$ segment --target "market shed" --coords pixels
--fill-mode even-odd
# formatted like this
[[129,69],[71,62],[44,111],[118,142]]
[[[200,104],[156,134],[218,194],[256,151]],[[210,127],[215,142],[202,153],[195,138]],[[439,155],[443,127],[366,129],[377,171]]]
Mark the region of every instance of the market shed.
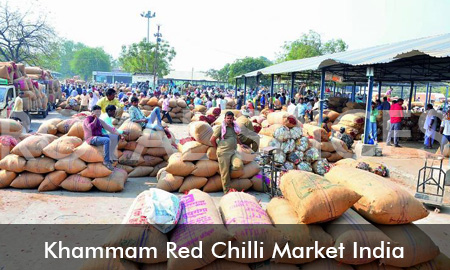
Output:
[[[245,74],[235,79],[244,79],[244,87],[249,77],[256,77],[264,75],[271,75],[271,96],[273,95],[274,75],[290,76],[293,83],[296,78],[315,79],[320,82],[321,95],[320,104],[320,118],[322,118],[325,85],[326,79],[339,78],[342,82],[353,83],[353,96],[357,83],[367,82],[368,88],[366,112],[365,141],[368,141],[368,122],[371,108],[370,104],[372,100],[374,81],[380,86],[384,83],[408,83],[410,87],[408,109],[411,109],[411,103],[415,82],[441,82],[450,81],[450,33],[441,35],[416,39],[366,48],[303,59],[284,62]],[[294,84],[291,82],[291,95],[294,90]],[[380,96],[382,87],[378,87]],[[431,92],[427,89],[427,97]]]

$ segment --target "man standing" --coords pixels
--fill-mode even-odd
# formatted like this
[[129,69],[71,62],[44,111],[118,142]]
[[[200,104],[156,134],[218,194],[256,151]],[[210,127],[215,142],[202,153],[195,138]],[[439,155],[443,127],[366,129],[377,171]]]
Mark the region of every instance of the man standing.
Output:
[[84,137],[85,141],[89,144],[95,146],[104,145],[104,160],[103,165],[111,171],[115,170],[112,164],[116,159],[115,155],[111,155],[115,150],[117,146],[118,140],[113,138],[108,135],[102,134],[102,128],[119,137],[123,140],[123,136],[114,128],[105,123],[104,121],[99,118],[101,114],[101,107],[97,105],[93,107],[92,114],[85,119],[83,123]]
[[296,99],[292,98],[290,104],[287,109],[287,112],[292,115],[296,117],[297,119],[298,115],[298,109],[296,105],[295,104],[295,100]]
[[394,146],[397,147],[401,147],[399,144],[399,137],[398,133],[401,128],[401,122],[404,116],[403,113],[403,99],[399,99],[396,103],[391,106],[390,112],[391,122],[389,132],[388,131],[387,144],[389,146],[391,146],[391,139],[393,135],[394,141]]
[[379,113],[378,109],[377,109],[375,101],[374,103],[373,101],[371,105],[372,107],[370,115],[370,133],[375,145],[377,142],[377,117]]
[[[231,173],[231,157],[235,154],[237,147],[237,143],[240,144],[238,136],[240,133],[240,129],[238,125],[234,120],[234,116],[233,112],[229,111],[225,115],[225,119],[222,124],[220,129],[216,129],[212,136],[210,141],[214,147],[217,147],[217,154],[222,184],[224,193],[228,193],[230,189]],[[217,143],[216,139],[219,139],[219,142]]]
[[93,106],[95,106],[99,100],[99,97],[96,91],[90,90],[88,90],[88,94],[90,98],[89,102],[89,106],[88,106],[89,111],[92,111]]
[[385,111],[389,111],[391,107],[390,102],[389,104],[388,99],[385,95],[385,97],[383,97],[383,102],[381,104],[381,110]]
[[116,91],[113,89],[111,88],[106,91],[106,97],[101,98],[97,103],[97,105],[101,107],[101,111],[102,113],[106,113],[106,107],[109,105],[113,105],[117,107],[117,108],[121,108],[124,106],[118,101],[120,100],[116,99],[115,98]]
[[433,144],[434,140],[437,122],[436,119],[436,112],[434,109],[432,104],[427,104],[426,108],[427,114],[426,119],[424,124],[425,134],[424,144],[426,149],[432,149]]
[[304,102],[304,99],[302,98],[300,98],[298,103],[297,106],[298,117],[301,123],[304,123],[305,121],[305,116],[307,108],[307,106]]
[[170,106],[168,105],[170,104],[169,99],[167,94],[164,94],[163,97],[164,99],[162,105],[162,111],[163,115],[161,119],[161,121],[165,117],[166,117],[171,125],[173,122],[171,117],[169,113],[171,110]]
[[89,104],[90,100],[90,96],[87,94],[86,90],[83,90],[83,92],[81,96],[80,107],[80,112],[83,111],[87,111],[88,109]]
[[22,125],[25,129],[26,133],[30,133],[30,129],[31,121],[29,116],[23,109],[23,104],[24,92],[20,91],[18,96],[16,97],[14,102],[14,106],[11,113],[10,118],[16,118],[20,120]]

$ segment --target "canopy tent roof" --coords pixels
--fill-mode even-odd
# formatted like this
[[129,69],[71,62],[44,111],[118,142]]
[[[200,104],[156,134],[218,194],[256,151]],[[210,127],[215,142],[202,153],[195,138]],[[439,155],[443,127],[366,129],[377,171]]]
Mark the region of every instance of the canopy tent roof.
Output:
[[354,50],[297,60],[288,61],[248,73],[238,77],[254,77],[258,75],[287,74],[295,72],[302,73],[314,73],[319,72],[319,69],[323,68],[332,73],[343,77],[347,81],[366,81],[366,66],[375,66],[375,80],[390,81],[409,81],[414,80],[433,81],[450,80],[450,33],[441,35],[376,46],[368,48]]

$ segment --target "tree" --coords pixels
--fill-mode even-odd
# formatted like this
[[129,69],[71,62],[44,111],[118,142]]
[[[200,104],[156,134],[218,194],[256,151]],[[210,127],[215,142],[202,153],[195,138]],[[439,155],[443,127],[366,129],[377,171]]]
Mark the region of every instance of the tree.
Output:
[[85,47],[75,52],[73,58],[70,63],[71,70],[77,74],[81,75],[86,81],[91,77],[93,71],[111,71],[111,56],[106,53],[102,48],[95,48]]
[[320,34],[314,31],[310,30],[308,34],[302,34],[300,38],[294,41],[290,42],[286,42],[282,47],[282,51],[278,58],[278,62],[307,58],[326,54],[331,53],[341,52],[347,50],[348,46],[342,39],[330,40],[324,43],[322,42]]
[[[156,43],[148,42],[145,39],[138,43],[134,43],[128,46],[122,46],[122,51],[119,58],[119,62],[121,66],[125,71],[133,73],[136,72],[143,73],[147,72],[153,74],[155,66],[155,55]],[[162,40],[158,45],[157,60],[157,65],[156,69],[158,77],[162,77],[166,75],[170,72],[170,63],[176,55],[175,49],[171,47],[167,41]]]
[[261,56],[257,58],[247,57],[240,59],[237,60],[229,66],[228,77],[228,81],[229,83],[233,83],[235,81],[235,77],[242,75],[249,72],[264,68],[272,64],[272,62],[266,58]]
[[37,62],[40,56],[52,57],[50,52],[54,52],[53,48],[56,36],[54,29],[47,22],[45,14],[38,14],[36,17],[32,12],[28,11],[23,13],[10,7],[6,4],[0,5],[0,56],[1,60],[27,63],[34,66]]

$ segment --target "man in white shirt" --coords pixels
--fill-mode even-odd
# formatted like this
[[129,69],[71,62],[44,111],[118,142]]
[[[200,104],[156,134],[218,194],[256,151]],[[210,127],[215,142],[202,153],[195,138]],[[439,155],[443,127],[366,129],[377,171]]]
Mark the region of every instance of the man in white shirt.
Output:
[[297,119],[298,115],[298,110],[296,105],[295,104],[295,100],[296,99],[292,98],[290,104],[287,109],[287,112],[292,115],[296,117]]
[[88,111],[89,109],[89,103],[91,98],[90,97],[84,89],[80,99],[80,112],[83,111]]
[[425,133],[425,137],[424,142],[425,148],[430,149],[432,149],[432,147],[434,140],[436,128],[436,122],[437,124],[436,117],[436,112],[434,109],[432,104],[427,104],[426,108],[427,112],[427,114],[424,125]]
[[222,95],[220,102],[220,106],[221,110],[226,110],[227,102],[227,101]]

